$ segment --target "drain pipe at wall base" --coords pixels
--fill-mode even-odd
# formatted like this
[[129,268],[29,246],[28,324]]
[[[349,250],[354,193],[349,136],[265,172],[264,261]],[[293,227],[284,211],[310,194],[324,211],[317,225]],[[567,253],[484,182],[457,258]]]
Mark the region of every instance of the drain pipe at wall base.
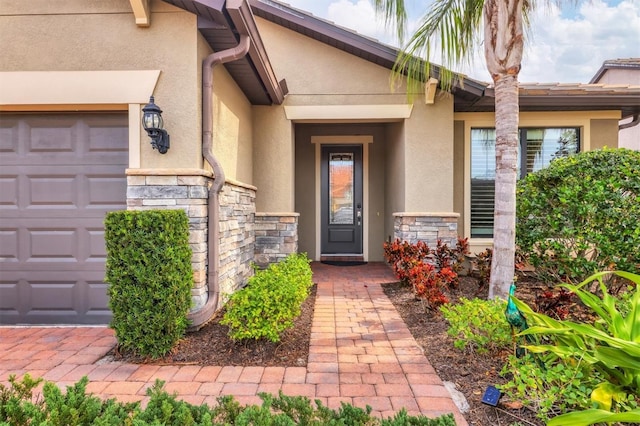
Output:
[[204,306],[197,310],[189,313],[188,318],[190,322],[189,330],[197,330],[209,321],[219,306],[220,289],[219,276],[219,194],[225,182],[225,175],[221,165],[213,154],[213,143],[212,139],[213,123],[213,69],[218,65],[237,60],[243,57],[248,53],[250,45],[250,36],[242,34],[236,47],[211,54],[203,61],[202,78],[203,82],[202,93],[202,144],[203,156],[213,169],[214,180],[209,190],[208,199],[208,253],[207,300]]

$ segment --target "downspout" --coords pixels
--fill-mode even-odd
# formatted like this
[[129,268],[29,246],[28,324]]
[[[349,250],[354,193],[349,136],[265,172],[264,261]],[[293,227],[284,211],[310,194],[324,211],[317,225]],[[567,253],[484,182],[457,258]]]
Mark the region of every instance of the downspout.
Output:
[[619,130],[621,130],[633,127],[639,124],[640,122],[640,114],[634,114],[632,117],[632,121],[619,125]]
[[189,314],[188,317],[191,322],[190,329],[198,329],[204,325],[218,308],[220,291],[219,276],[219,194],[225,182],[225,175],[221,165],[213,154],[213,143],[212,139],[213,123],[213,69],[218,65],[237,60],[243,57],[248,53],[250,45],[250,36],[241,33],[238,46],[211,54],[203,61],[202,78],[203,82],[202,105],[202,144],[203,156],[213,169],[214,177],[213,183],[209,190],[208,199],[208,274],[207,278],[208,296],[207,301],[203,307]]

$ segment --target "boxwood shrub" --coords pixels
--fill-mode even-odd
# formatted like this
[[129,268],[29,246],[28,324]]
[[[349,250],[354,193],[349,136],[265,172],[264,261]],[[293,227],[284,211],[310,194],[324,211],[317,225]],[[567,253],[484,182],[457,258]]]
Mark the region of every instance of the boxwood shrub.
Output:
[[184,334],[188,325],[187,316],[191,303],[191,292],[193,277],[189,239],[188,218],[183,210],[151,210],[147,211],[120,211],[108,213],[105,220],[105,237],[107,250],[106,279],[108,283],[109,306],[114,314],[110,325],[115,331],[120,350],[140,356],[157,358],[166,354]]
[[227,304],[225,313],[221,323],[230,327],[230,337],[235,340],[266,338],[273,342],[278,342],[283,331],[292,327],[295,319],[301,312],[301,306],[307,297],[312,284],[312,273],[309,260],[305,254],[292,254],[282,261],[271,265],[266,269],[257,271],[255,275],[250,278],[247,286],[231,295]]
[[530,260],[541,278],[550,282],[567,281],[579,282],[597,271],[612,270],[636,271],[640,269],[640,170],[640,152],[624,149],[605,149],[581,153],[565,158],[557,158],[546,168],[529,175],[517,184],[517,222],[516,233],[517,245],[530,256]]

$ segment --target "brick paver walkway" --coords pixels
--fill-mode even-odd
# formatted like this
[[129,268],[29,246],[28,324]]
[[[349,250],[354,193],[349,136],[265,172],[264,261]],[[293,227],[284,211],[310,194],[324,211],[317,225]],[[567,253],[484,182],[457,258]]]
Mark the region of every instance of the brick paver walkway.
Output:
[[146,401],[145,390],[159,378],[166,381],[165,389],[170,393],[176,392],[180,398],[194,404],[214,404],[220,395],[233,395],[242,403],[260,403],[258,392],[276,393],[281,390],[288,395],[304,395],[313,400],[318,399],[331,408],[338,408],[343,401],[362,407],[370,405],[376,415],[389,416],[404,407],[411,414],[423,414],[432,417],[453,411],[459,426],[467,426],[466,422],[454,404],[448,392],[388,298],[384,294],[380,283],[393,281],[394,277],[387,265],[372,263],[363,266],[339,267],[313,263],[314,280],[318,285],[308,363],[306,367],[258,367],[175,365],[138,365],[101,360],[116,343],[112,330],[102,327],[0,327],[0,382],[6,383],[10,374],[22,375],[26,372],[64,386],[71,385],[85,375],[89,377],[88,391],[103,397],[114,397],[121,401]]

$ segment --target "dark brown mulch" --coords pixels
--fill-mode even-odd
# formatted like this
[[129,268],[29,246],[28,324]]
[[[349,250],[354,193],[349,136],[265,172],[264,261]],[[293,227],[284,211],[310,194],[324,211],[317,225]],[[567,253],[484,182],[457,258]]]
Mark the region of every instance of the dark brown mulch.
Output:
[[[384,285],[385,292],[400,314],[442,380],[453,382],[465,396],[472,409],[464,415],[471,426],[526,424],[541,425],[535,418],[535,414],[525,408],[515,409],[502,405],[496,408],[485,405],[480,402],[487,385],[503,382],[499,375],[507,353],[497,356],[477,355],[453,349],[452,339],[446,333],[448,325],[441,314],[427,315],[421,302],[415,300],[409,287],[398,283]],[[238,343],[228,338],[228,327],[219,324],[222,312],[200,330],[189,334],[163,359],[152,361],[115,353],[111,353],[115,359],[129,362],[178,365],[191,364],[199,365],[268,366],[306,366],[308,355],[316,286],[302,307],[302,314],[297,319],[293,328],[283,334],[281,342],[253,341]],[[459,289],[450,295],[453,302],[461,298],[486,297],[486,290],[479,292],[476,278],[462,277]],[[529,286],[520,286],[518,296],[529,302],[535,291],[523,294]]]
[[167,364],[189,364],[223,366],[306,366],[309,352],[309,345],[316,291],[315,284],[311,289],[310,294],[301,307],[301,314],[294,322],[294,327],[284,332],[281,341],[277,343],[263,340],[242,342],[235,342],[228,336],[229,328],[224,325],[220,324],[224,311],[220,311],[213,319],[197,332],[188,333],[168,355],[161,359],[152,361],[133,357],[129,355],[113,354],[115,359],[138,363]]
[[[534,412],[502,399],[497,408],[481,403],[482,397],[488,385],[500,384],[506,382],[499,374],[509,353],[489,355],[481,355],[454,349],[452,338],[447,335],[448,323],[440,313],[426,313],[422,302],[415,299],[409,286],[399,283],[383,285],[385,292],[407,325],[416,341],[423,349],[426,356],[442,380],[454,383],[459,391],[463,393],[470,407],[470,411],[464,414],[469,425],[478,426],[508,425],[517,424],[523,425],[532,424],[536,426],[544,424],[536,419]],[[449,296],[453,304],[462,297],[469,299],[487,297],[487,289],[479,290],[476,278],[460,277],[460,285]],[[526,290],[527,286],[520,286],[517,296],[525,300],[531,300],[534,296]]]

